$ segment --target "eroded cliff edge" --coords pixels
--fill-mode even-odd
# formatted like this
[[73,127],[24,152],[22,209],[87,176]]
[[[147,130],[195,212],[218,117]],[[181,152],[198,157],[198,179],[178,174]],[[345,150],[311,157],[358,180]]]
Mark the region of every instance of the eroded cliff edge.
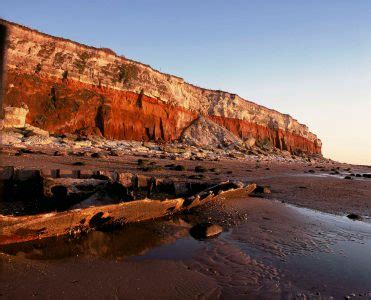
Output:
[[112,139],[155,140],[171,141],[179,138],[182,132],[186,128],[200,115],[207,117],[242,139],[254,138],[262,143],[268,142],[280,149],[292,152],[321,153],[321,141],[303,125],[288,115],[277,112],[241,98],[237,95],[221,91],[216,91],[200,88],[187,83],[181,78],[159,72],[148,66],[117,55],[109,49],[98,49],[67,40],[47,35],[7,21],[1,20],[8,28],[6,78],[4,104],[18,106],[23,102],[28,105],[30,112],[27,117],[27,122],[52,132],[61,133],[65,132],[102,135]]

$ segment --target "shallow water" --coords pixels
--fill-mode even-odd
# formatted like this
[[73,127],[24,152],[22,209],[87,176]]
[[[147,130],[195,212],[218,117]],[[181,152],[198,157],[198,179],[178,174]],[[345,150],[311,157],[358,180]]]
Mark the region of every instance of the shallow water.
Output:
[[[15,245],[2,246],[0,250],[9,254],[29,259],[46,260],[51,264],[56,260],[67,260],[72,257],[92,257],[141,263],[151,260],[177,261],[215,280],[222,289],[222,295],[228,297],[264,296],[270,298],[285,298],[295,295],[344,297],[351,294],[360,295],[364,298],[371,298],[371,224],[359,221],[353,221],[346,218],[264,199],[249,198],[247,199],[233,199],[222,209],[230,214],[219,214],[219,208],[204,209],[204,214],[212,216],[212,221],[220,224],[225,228],[225,232],[215,238],[202,241],[193,239],[189,234],[189,230],[193,224],[205,221],[203,214],[192,216],[182,216],[172,219],[130,225],[113,232],[93,232],[78,239],[57,238]],[[229,217],[233,223],[225,222]]]

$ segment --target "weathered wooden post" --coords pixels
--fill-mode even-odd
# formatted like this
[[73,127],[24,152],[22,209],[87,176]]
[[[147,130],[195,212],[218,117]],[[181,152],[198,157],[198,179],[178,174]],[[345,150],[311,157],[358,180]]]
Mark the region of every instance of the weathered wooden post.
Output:
[[0,24],[0,104],[1,112],[2,114],[3,102],[3,84],[5,75],[5,69],[4,71],[5,65],[5,55],[6,43],[7,29],[5,25],[4,24]]

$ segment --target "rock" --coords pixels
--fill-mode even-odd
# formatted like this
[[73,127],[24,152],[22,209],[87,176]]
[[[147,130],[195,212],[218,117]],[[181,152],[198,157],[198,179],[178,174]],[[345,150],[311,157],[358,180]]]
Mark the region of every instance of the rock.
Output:
[[174,170],[179,171],[184,171],[187,169],[182,165],[176,165],[174,168]]
[[345,176],[344,179],[348,179],[349,180],[353,178],[350,176]]
[[67,156],[67,151],[63,150],[65,151],[56,151],[52,154],[55,156]]
[[147,152],[150,150],[146,147],[142,146],[136,146],[132,148],[133,151],[138,153],[139,152]]
[[223,228],[220,226],[215,224],[207,223],[202,223],[196,225],[190,229],[190,235],[196,239],[200,240],[217,236],[218,235],[223,232]]
[[106,157],[102,154],[98,152],[94,152],[96,153],[92,153],[91,156],[93,158],[98,158],[102,159]]
[[30,145],[47,145],[52,143],[52,140],[48,137],[50,136],[37,135],[33,135],[26,138],[25,137],[24,143]]
[[364,173],[362,176],[366,178],[371,178],[371,174],[369,173]]
[[187,151],[185,152],[180,154],[182,159],[189,159],[192,155],[191,151]]
[[230,154],[229,152],[229,157],[237,159],[244,159],[245,157],[245,155],[241,153],[237,152],[231,152]]
[[351,213],[347,215],[348,218],[352,220],[362,220],[362,217],[357,214],[353,213]]
[[208,169],[202,166],[196,166],[195,168],[195,172],[200,173],[207,172],[208,170]]
[[110,150],[112,151],[109,151],[108,155],[112,156],[116,156],[116,157],[121,155],[118,154],[120,153],[114,150]]
[[92,146],[92,142],[89,140],[77,140],[74,142],[74,146],[77,147],[90,147]]
[[282,150],[284,151],[281,151],[281,155],[286,158],[290,158],[295,159],[295,156],[292,157],[290,152],[286,150]]
[[191,179],[200,180],[204,178],[205,176],[201,174],[197,175],[191,175],[187,178]]
[[181,154],[186,152],[186,150],[185,149],[174,146],[170,146],[168,145],[163,147],[162,146],[161,150],[167,153],[177,154]]
[[33,125],[27,124],[26,123],[24,130],[26,131],[25,136],[29,136],[36,135],[42,136],[49,137],[49,132],[40,128],[32,126]]
[[138,159],[137,162],[138,165],[142,166],[149,165],[150,163],[150,161],[146,159]]
[[19,133],[12,131],[0,131],[0,143],[4,145],[11,145],[20,144],[22,141],[23,135]]
[[149,166],[145,166],[141,168],[144,171],[156,171],[163,170],[163,167],[162,166],[150,165]]
[[269,187],[265,186],[262,186],[258,185],[255,189],[254,192],[256,193],[269,194],[271,193],[271,189],[270,191]]
[[4,107],[4,112],[3,127],[6,128],[21,128],[25,127],[25,123],[26,117],[29,111],[28,106],[24,104],[23,103],[21,107],[14,107],[10,106]]
[[224,147],[232,145],[243,145],[243,141],[239,138],[234,135],[229,131],[226,128],[222,127],[213,121],[202,116],[200,116],[187,127],[183,132],[180,138],[181,141],[187,144],[199,147],[204,146],[220,147]]
[[246,146],[246,147],[250,148],[254,146],[256,142],[256,139],[253,137],[249,137],[249,138],[244,141],[244,142]]

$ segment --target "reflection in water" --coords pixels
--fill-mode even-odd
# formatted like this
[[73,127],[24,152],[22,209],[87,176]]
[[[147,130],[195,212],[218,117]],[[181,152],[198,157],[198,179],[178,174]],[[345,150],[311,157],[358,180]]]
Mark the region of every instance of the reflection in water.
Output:
[[99,231],[93,231],[78,238],[58,237],[10,245],[0,246],[0,251],[13,255],[22,256],[29,259],[59,259],[77,256],[88,256],[103,257],[117,259],[121,259],[128,256],[141,255],[151,249],[161,245],[171,243],[188,234],[189,225],[179,218],[171,220],[161,220],[148,222],[129,224],[122,228],[107,232]]

